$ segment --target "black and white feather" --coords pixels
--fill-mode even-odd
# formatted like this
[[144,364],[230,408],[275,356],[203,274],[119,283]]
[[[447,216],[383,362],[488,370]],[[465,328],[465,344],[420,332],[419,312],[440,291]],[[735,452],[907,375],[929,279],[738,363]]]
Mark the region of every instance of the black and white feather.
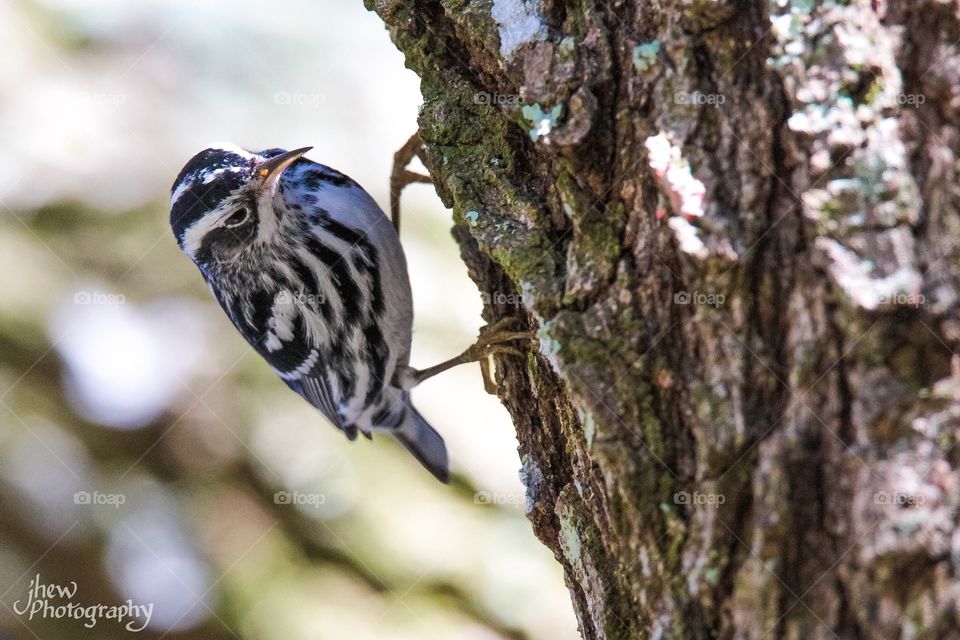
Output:
[[378,431],[390,432],[438,478],[447,481],[447,453],[442,438],[411,405],[409,391],[399,385],[408,366],[412,332],[412,299],[404,255],[395,228],[369,194],[352,179],[326,166],[301,158],[308,148],[289,152],[276,148],[254,153],[225,144],[201,151],[186,164],[172,187],[170,224],[182,250],[196,263],[214,296],[236,328],[288,386],[302,396],[351,439]]

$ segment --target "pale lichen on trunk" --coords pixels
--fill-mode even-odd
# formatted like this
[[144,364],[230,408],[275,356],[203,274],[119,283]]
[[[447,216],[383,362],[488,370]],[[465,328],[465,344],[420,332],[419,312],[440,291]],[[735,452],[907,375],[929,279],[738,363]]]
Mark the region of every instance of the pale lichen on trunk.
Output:
[[539,331],[540,349],[525,362],[505,360],[504,400],[516,421],[533,529],[563,564],[584,638],[953,638],[958,633],[957,428],[960,423],[960,364],[952,353],[959,339],[960,265],[957,178],[960,25],[956,0],[895,3],[878,0],[643,0],[599,2],[548,0],[365,0],[387,23],[392,37],[422,81],[421,134],[439,194],[452,209],[463,256],[486,299],[488,317],[525,316]]

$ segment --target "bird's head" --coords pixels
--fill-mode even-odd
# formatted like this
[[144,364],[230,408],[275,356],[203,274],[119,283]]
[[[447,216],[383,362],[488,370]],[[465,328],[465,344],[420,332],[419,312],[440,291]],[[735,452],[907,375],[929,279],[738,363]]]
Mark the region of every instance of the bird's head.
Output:
[[170,224],[181,249],[199,266],[231,261],[240,251],[258,240],[269,238],[279,225],[282,208],[276,201],[281,174],[306,153],[310,147],[287,151],[280,149],[252,152],[228,145],[219,145],[204,150],[197,154],[183,167],[172,188]]

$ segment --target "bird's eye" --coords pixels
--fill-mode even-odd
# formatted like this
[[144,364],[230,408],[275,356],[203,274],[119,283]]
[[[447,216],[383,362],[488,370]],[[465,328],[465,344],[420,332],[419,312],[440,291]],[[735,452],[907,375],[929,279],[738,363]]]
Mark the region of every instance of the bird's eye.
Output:
[[250,217],[250,209],[246,207],[243,207],[227,218],[224,222],[224,226],[227,228],[233,228],[241,225],[247,222]]

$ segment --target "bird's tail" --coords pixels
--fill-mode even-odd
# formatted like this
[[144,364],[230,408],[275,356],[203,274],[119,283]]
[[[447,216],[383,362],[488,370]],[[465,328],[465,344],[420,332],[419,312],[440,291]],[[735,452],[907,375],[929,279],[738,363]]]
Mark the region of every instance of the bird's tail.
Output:
[[406,414],[398,429],[391,432],[402,445],[428,470],[439,480],[444,483],[449,482],[448,457],[447,450],[442,437],[411,405],[407,404]]

